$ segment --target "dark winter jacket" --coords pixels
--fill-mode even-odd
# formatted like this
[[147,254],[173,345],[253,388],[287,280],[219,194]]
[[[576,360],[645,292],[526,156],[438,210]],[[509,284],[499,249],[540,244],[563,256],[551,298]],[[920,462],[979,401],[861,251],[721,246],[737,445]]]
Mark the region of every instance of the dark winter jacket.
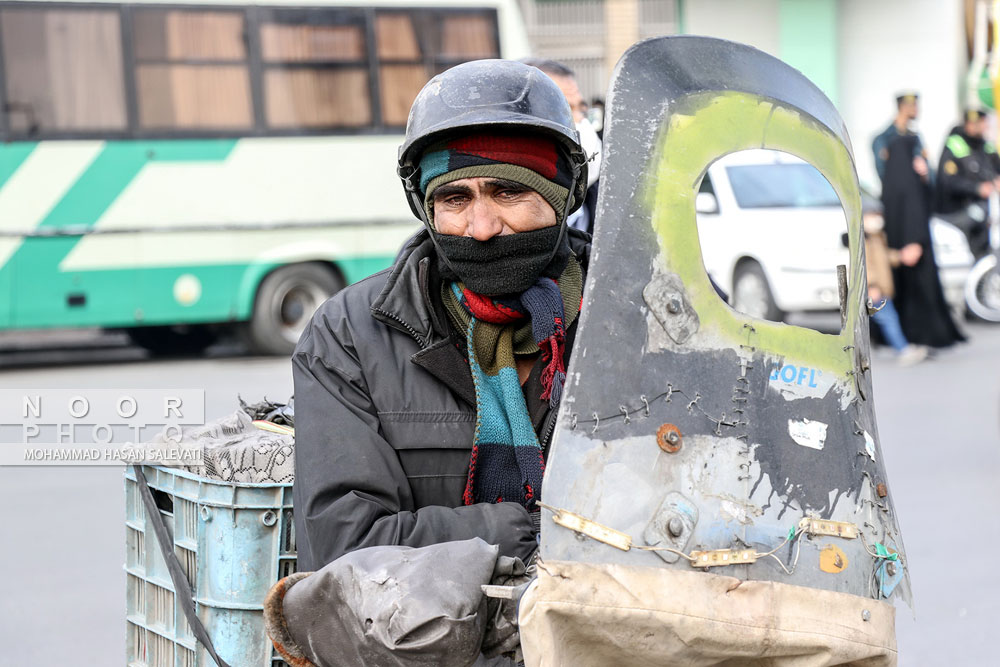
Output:
[[[460,337],[451,328],[440,299],[434,245],[422,230],[406,244],[392,267],[341,291],[320,307],[301,338],[292,358],[296,411],[296,443],[294,513],[299,571],[317,569],[350,551],[376,545],[420,546],[476,537],[500,546],[500,554],[527,559],[537,545],[528,512],[518,503],[462,505],[476,418],[474,387],[468,363],[460,349]],[[550,436],[556,414],[526,391],[530,416],[545,440]],[[589,252],[589,236],[570,230],[570,243],[585,269]],[[525,386],[538,382],[539,363]]]
[[964,210],[971,203],[983,201],[978,191],[980,184],[1000,176],[1000,159],[994,146],[981,138],[968,136],[960,125],[952,129],[941,155],[937,179],[936,210],[944,215]]

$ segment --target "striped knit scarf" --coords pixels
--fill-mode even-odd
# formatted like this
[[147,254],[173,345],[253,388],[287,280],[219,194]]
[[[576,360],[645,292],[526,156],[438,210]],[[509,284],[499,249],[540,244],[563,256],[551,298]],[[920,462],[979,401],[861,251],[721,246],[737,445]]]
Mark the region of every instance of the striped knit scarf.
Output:
[[501,298],[489,298],[467,291],[460,282],[443,285],[443,299],[452,321],[464,335],[477,399],[477,421],[466,486],[463,498],[465,505],[481,502],[495,503],[507,501],[522,503],[529,511],[534,509],[544,470],[543,452],[529,416],[516,369],[515,357],[541,352],[544,369],[542,373],[543,398],[554,408],[560,400],[565,378],[565,332],[579,313],[582,291],[582,273],[578,263],[571,259],[557,282],[544,276],[522,294]]

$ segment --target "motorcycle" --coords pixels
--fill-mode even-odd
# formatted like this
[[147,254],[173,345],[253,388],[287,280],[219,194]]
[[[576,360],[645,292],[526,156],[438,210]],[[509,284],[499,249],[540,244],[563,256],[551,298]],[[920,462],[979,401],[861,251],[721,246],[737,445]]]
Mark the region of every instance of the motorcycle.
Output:
[[989,251],[977,260],[970,271],[965,283],[965,298],[969,310],[979,318],[992,322],[1000,322],[1000,196],[995,192],[990,196],[988,208],[989,228],[988,235]]

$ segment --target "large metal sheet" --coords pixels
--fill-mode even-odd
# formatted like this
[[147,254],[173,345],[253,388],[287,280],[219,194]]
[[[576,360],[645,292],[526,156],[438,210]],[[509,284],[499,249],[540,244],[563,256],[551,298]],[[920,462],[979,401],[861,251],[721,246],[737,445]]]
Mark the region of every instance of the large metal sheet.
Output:
[[[797,70],[753,48],[716,39],[684,36],[648,40],[631,48],[617,65],[610,88],[595,242],[585,292],[583,312],[543,488],[543,503],[629,535],[634,547],[626,551],[549,520],[556,515],[544,509],[542,558],[692,569],[692,551],[734,549],[757,554],[753,563],[723,566],[710,571],[748,579],[770,580],[873,597],[908,597],[903,550],[878,440],[868,363],[869,349],[859,191],[848,134],[833,104]],[[845,324],[839,335],[753,319],[732,310],[716,294],[703,268],[694,211],[696,190],[707,167],[722,155],[749,148],[777,148],[816,165],[837,191],[848,218],[851,255]],[[809,517],[854,524],[860,536],[850,538],[850,527],[825,526],[846,536],[814,534],[825,528],[799,524]],[[878,555],[881,546],[898,554],[893,561]]]

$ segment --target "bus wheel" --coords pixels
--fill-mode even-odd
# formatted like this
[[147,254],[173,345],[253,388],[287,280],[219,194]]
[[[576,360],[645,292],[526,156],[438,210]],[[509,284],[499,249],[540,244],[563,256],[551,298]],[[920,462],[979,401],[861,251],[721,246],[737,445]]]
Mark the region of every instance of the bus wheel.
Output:
[[344,281],[330,269],[319,263],[304,263],[282,267],[267,275],[258,288],[252,317],[246,328],[247,342],[254,353],[269,355],[290,355],[316,309],[333,294],[344,287]]
[[202,352],[217,340],[217,334],[207,326],[189,325],[179,326],[152,326],[131,328],[126,331],[133,343],[145,349],[153,356],[195,355]]

